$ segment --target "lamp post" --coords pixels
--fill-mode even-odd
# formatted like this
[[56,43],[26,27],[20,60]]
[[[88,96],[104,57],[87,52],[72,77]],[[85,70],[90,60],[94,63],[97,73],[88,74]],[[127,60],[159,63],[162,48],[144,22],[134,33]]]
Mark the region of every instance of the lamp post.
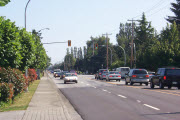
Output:
[[26,5],[25,10],[25,31],[26,29],[26,13],[28,5],[30,1],[31,0],[29,0]]
[[40,30],[39,29],[38,33],[41,32],[41,31],[47,29],[45,30],[50,30],[50,28],[44,28]]
[[119,45],[116,46],[119,46],[124,52],[124,66],[126,66],[126,53],[123,47]]

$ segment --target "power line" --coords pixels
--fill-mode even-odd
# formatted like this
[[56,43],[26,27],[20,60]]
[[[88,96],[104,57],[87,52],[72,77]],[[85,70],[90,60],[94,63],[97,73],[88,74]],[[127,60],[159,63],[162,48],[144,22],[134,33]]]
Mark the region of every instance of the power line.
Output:
[[[153,10],[160,6],[161,5],[166,1],[164,0],[160,0],[159,2],[149,9],[144,12],[144,13],[148,13]],[[133,19],[138,17],[142,15],[143,14],[140,14],[134,17],[133,18]]]
[[148,17],[153,15],[161,11],[166,8],[168,8],[166,7],[170,5],[169,4],[164,7],[159,9],[155,12],[149,15]]

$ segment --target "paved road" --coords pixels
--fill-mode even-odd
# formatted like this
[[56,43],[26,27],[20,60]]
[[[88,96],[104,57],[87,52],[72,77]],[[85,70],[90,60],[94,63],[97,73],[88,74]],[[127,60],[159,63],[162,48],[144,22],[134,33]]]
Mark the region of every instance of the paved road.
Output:
[[84,120],[180,120],[180,91],[173,87],[171,90],[167,89],[162,90],[158,88],[152,89],[148,86],[140,86],[138,83],[133,86],[125,86],[124,81],[118,82],[114,81],[106,83],[105,81],[96,81],[92,75],[78,75],[79,83],[77,84],[71,83],[67,84],[63,84],[63,81],[58,78],[54,78],[52,77],[54,81],[58,87],[68,99]]

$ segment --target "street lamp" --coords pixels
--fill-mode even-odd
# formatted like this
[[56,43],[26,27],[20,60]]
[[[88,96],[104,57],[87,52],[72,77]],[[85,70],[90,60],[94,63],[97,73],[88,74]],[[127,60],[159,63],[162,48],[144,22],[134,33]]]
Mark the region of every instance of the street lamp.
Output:
[[30,1],[31,0],[29,0],[26,5],[25,10],[25,31],[26,29],[26,13],[28,5]]
[[40,30],[39,29],[38,33],[41,32],[41,31],[47,29],[45,30],[50,30],[50,28],[44,28]]
[[126,66],[126,55],[125,51],[123,47],[119,45],[116,46],[119,46],[124,52],[124,66]]

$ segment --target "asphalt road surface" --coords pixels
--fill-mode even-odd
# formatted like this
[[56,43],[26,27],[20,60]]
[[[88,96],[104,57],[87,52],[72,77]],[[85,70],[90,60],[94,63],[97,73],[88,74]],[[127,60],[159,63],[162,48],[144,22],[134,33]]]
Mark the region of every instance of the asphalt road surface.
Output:
[[154,89],[152,89],[148,86],[136,84],[132,86],[128,85],[128,86],[124,85],[124,81],[118,82],[114,81],[108,82],[101,80],[95,80],[93,75],[78,75],[78,80],[79,78],[78,84],[72,83],[66,84],[58,78],[54,78],[51,74],[52,79],[74,107],[84,120],[180,120],[180,92],[177,88],[167,89],[162,90],[157,87]]

